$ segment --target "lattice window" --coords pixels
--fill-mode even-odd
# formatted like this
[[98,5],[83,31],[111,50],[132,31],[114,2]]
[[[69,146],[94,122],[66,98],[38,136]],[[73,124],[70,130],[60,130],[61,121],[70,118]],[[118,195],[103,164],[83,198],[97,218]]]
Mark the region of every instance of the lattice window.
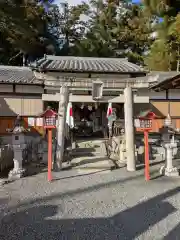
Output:
[[52,117],[46,117],[45,120],[45,125],[48,126],[52,126],[56,124],[56,121],[54,120],[56,120],[54,116]]

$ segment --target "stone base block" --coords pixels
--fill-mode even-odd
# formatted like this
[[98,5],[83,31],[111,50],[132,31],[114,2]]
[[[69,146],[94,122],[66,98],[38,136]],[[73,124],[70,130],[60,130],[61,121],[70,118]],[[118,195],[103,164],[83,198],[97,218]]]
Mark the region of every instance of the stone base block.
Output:
[[120,151],[119,158],[119,162],[123,163],[127,163],[126,152],[124,151]]
[[8,176],[8,180],[10,180],[10,181],[19,179],[23,177],[25,173],[25,169],[16,169],[18,170],[14,169],[10,171]]
[[160,169],[160,174],[165,176],[172,177],[178,177],[179,176],[179,172],[177,168],[176,167],[170,168],[172,169],[167,168],[164,166],[163,165]]
[[0,179],[0,186],[3,186],[6,182],[6,180],[4,179]]

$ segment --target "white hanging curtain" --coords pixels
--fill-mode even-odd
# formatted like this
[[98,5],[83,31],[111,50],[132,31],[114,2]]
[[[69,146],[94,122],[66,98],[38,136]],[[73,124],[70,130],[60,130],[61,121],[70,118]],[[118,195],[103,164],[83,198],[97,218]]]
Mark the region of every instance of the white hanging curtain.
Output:
[[70,128],[74,128],[74,120],[72,107],[72,103],[70,102],[69,102],[67,108],[66,118],[66,122]]

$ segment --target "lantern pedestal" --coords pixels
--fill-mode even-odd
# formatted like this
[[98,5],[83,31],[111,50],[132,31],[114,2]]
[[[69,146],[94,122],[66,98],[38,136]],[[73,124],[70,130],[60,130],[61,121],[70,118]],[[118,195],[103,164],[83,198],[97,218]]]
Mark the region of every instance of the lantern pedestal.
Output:
[[18,126],[15,126],[12,132],[12,141],[14,156],[13,160],[14,164],[14,165],[13,169],[9,172],[8,177],[9,180],[15,180],[20,178],[24,176],[25,170],[22,166],[23,162],[23,151],[26,147],[25,139],[25,135],[26,129],[23,128],[25,127],[20,126],[16,125]]
[[172,121],[169,115],[168,115],[166,119],[165,118],[164,127],[162,130],[162,133],[163,145],[166,151],[166,156],[165,154],[166,160],[166,164],[160,168],[160,174],[163,175],[170,177],[177,177],[179,176],[179,172],[177,168],[173,166],[173,155],[174,157],[173,150],[176,149],[177,149],[177,142],[174,141],[174,137],[175,131],[173,128],[172,123]]
[[164,144],[164,146],[166,150],[166,165],[161,167],[160,170],[160,174],[163,175],[170,177],[177,177],[179,176],[179,172],[177,168],[175,167],[173,167],[173,149],[177,147],[177,144],[175,143],[168,143]]
[[25,169],[21,167],[23,166],[22,165],[23,157],[22,158],[23,153],[24,145],[23,146],[21,145],[13,145],[14,155],[13,161],[14,163],[14,168],[10,171],[8,176],[9,180],[13,180],[18,179],[22,177],[23,177],[24,173],[25,173]]

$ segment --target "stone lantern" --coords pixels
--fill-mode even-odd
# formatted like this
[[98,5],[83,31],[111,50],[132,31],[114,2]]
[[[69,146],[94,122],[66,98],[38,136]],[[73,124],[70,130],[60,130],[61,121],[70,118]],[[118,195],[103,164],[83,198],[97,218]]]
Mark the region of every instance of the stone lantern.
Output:
[[173,166],[173,149],[177,148],[177,142],[175,142],[174,137],[176,131],[175,130],[172,125],[172,121],[170,116],[168,113],[168,115],[164,122],[164,126],[161,131],[162,135],[162,144],[164,147],[166,151],[166,155],[165,156],[166,160],[166,164],[160,168],[160,174],[163,174],[167,176],[175,176],[173,177],[179,176],[179,172],[177,168]]
[[14,163],[14,168],[9,172],[9,176],[8,176],[10,180],[13,179],[18,179],[22,177],[23,177],[25,170],[22,166],[23,160],[23,151],[26,147],[25,133],[28,132],[28,129],[25,129],[22,125],[22,123],[20,117],[18,116],[15,122],[14,128],[9,130],[9,131],[12,135],[12,144],[14,155],[13,161]]

